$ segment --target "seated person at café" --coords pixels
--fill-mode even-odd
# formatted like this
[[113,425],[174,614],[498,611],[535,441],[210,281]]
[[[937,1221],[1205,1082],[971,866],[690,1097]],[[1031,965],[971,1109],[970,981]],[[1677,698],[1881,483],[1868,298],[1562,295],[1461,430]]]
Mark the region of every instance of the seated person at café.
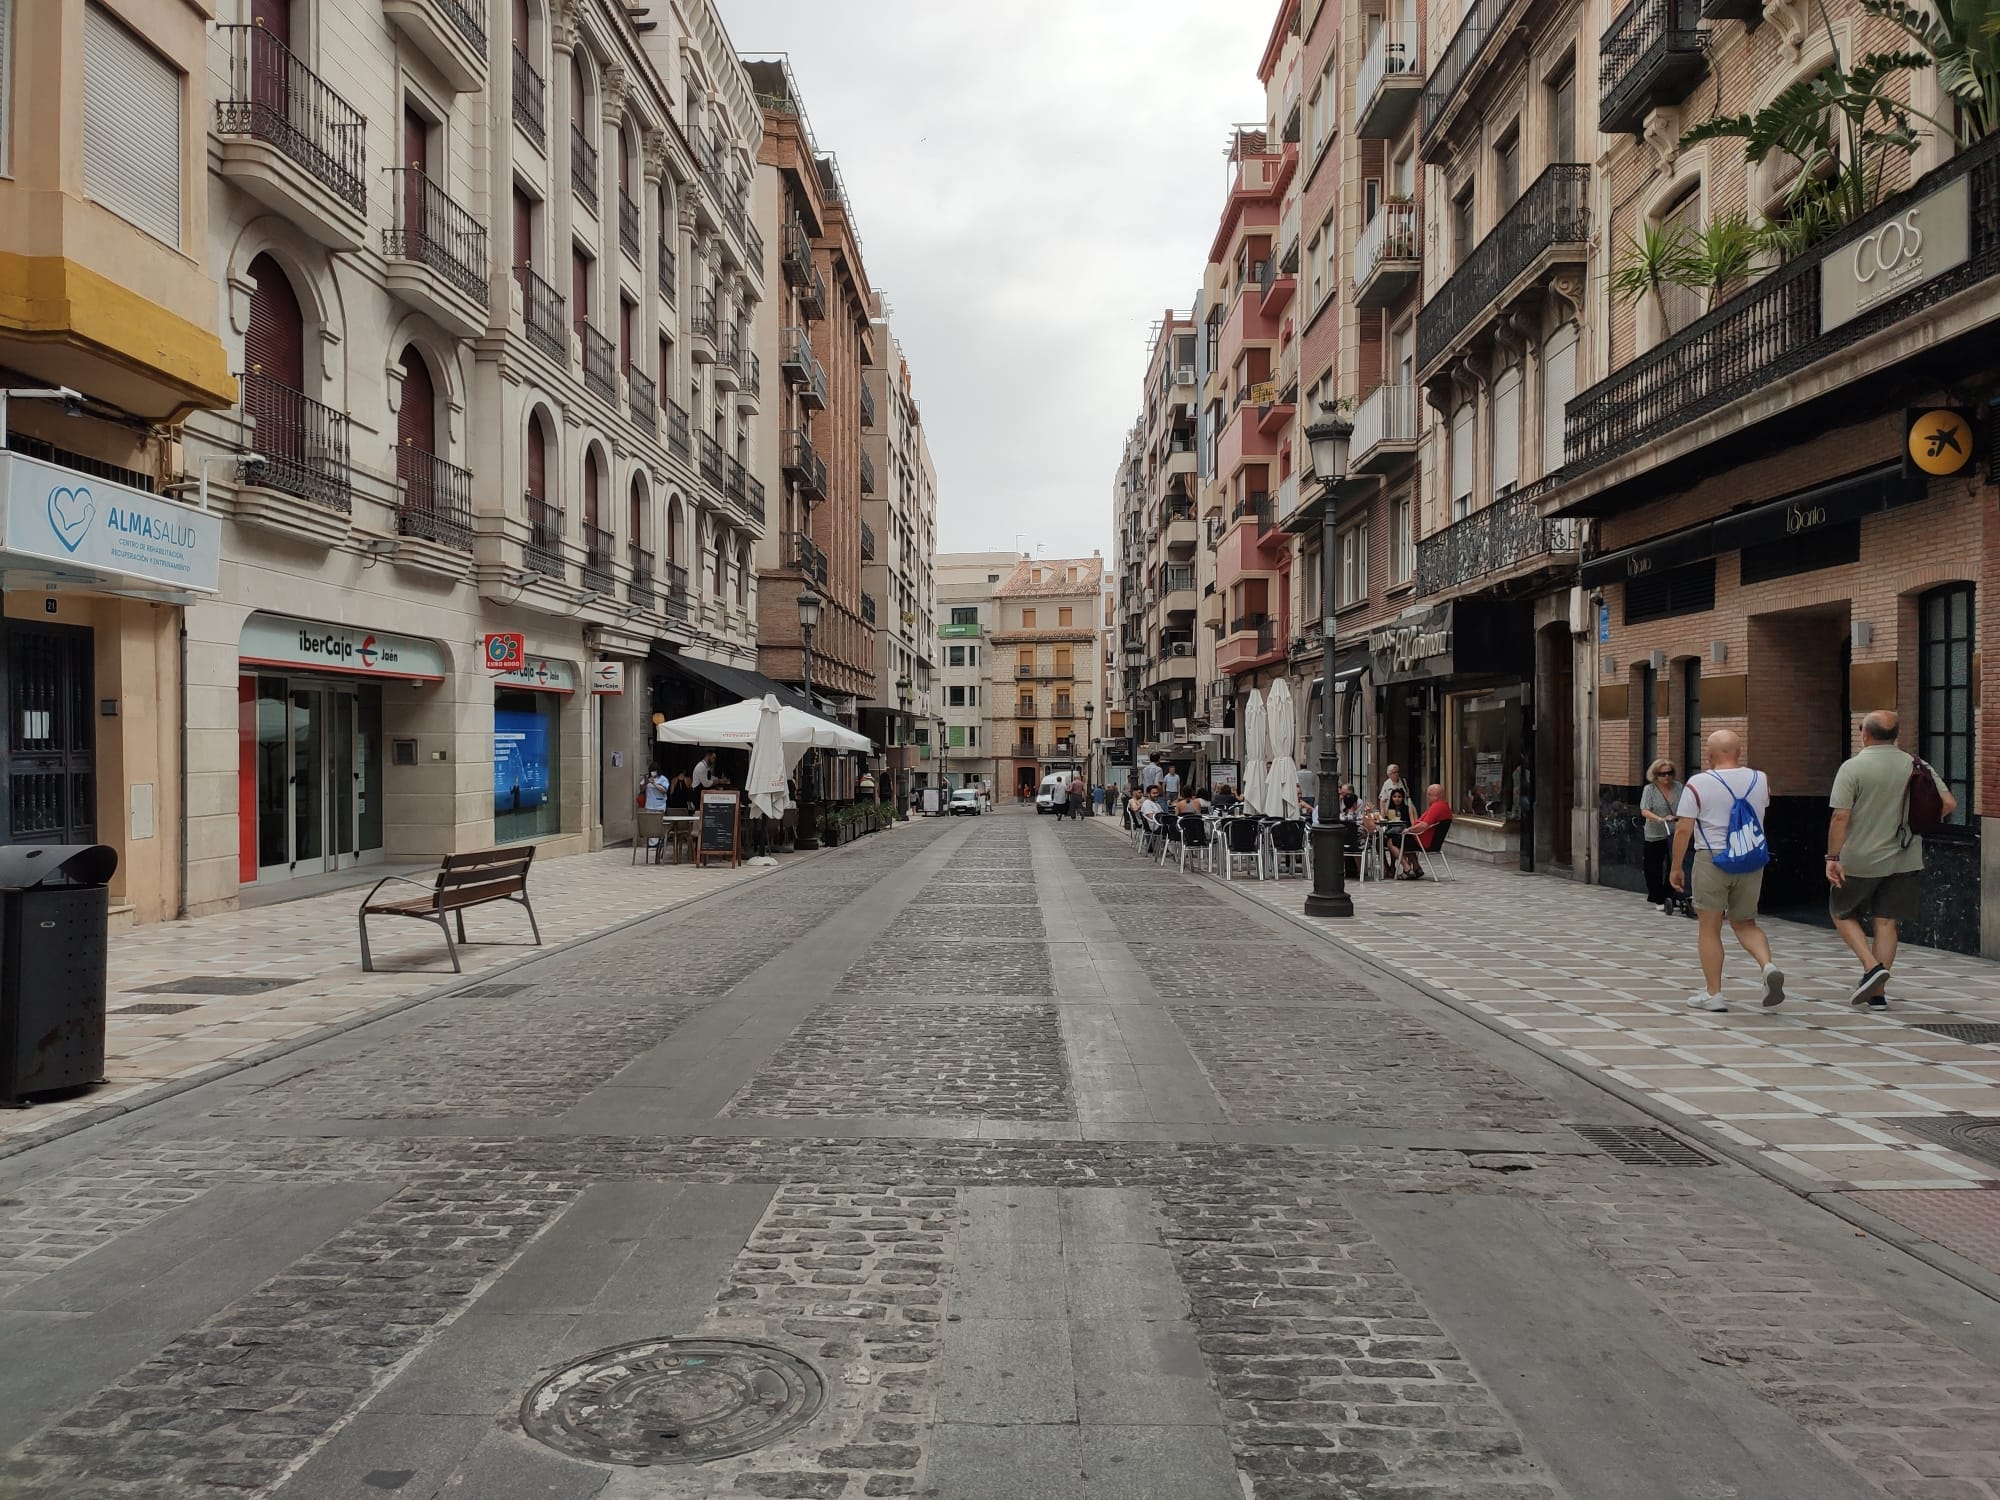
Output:
[[1396,835],[1395,846],[1403,865],[1401,879],[1422,879],[1422,873],[1415,851],[1418,847],[1426,851],[1436,848],[1453,821],[1453,809],[1444,799],[1442,786],[1434,784],[1427,789],[1428,803],[1419,819]]
[[1224,784],[1215,789],[1213,801],[1216,808],[1221,811],[1226,812],[1232,811],[1239,799],[1231,786]]
[[1406,790],[1398,785],[1392,789],[1379,815],[1379,825],[1383,831],[1384,875],[1388,878],[1395,878],[1400,850],[1400,840],[1415,821]]

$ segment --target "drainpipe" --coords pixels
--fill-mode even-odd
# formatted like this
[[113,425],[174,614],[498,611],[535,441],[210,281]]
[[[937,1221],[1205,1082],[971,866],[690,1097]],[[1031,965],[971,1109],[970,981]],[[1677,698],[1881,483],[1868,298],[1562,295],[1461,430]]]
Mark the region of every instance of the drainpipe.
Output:
[[178,706],[179,713],[178,748],[178,888],[176,920],[188,918],[189,836],[188,695],[188,634],[186,622],[186,605],[182,605],[178,632],[179,640]]

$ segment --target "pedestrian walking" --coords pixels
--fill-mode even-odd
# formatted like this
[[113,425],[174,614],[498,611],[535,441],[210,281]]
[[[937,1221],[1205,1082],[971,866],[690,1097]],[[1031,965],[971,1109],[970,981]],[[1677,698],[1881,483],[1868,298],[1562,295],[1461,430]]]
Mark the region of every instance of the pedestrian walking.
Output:
[[1665,760],[1657,760],[1648,768],[1646,785],[1641,794],[1640,809],[1643,822],[1643,861],[1648,903],[1651,908],[1666,912],[1676,899],[1667,879],[1667,863],[1674,833],[1675,813],[1682,789],[1672,764]]
[[1162,786],[1166,774],[1159,762],[1158,752],[1151,754],[1140,770],[1140,784],[1142,791],[1157,793]]
[[1170,765],[1164,771],[1163,784],[1163,789],[1166,799],[1170,802],[1177,798],[1181,793],[1182,779],[1177,769]]
[[1067,815],[1069,797],[1068,784],[1057,777],[1050,793],[1052,810],[1059,821]]
[[[1832,783],[1826,861],[1830,913],[1836,930],[1859,961],[1863,972],[1849,1000],[1881,1011],[1887,1008],[1886,990],[1898,947],[1899,923],[1918,917],[1924,832],[1934,832],[1958,807],[1955,796],[1931,767],[1896,746],[1900,719],[1891,711],[1872,711],[1863,717],[1861,750],[1841,765]],[[1925,792],[1926,779],[1935,798]]]
[[1068,787],[1068,816],[1074,820],[1081,820],[1085,807],[1085,784],[1080,776],[1073,776]]
[[[1721,927],[1726,918],[1745,952],[1760,966],[1762,1006],[1774,1007],[1784,1000],[1784,974],[1773,962],[1769,944],[1756,919],[1764,868],[1770,857],[1761,822],[1769,804],[1768,778],[1743,764],[1741,740],[1732,730],[1717,730],[1706,741],[1709,769],[1690,775],[1681,791],[1672,846],[1670,884],[1676,892],[1690,889],[1699,924],[1698,950],[1705,988],[1689,997],[1691,1007],[1716,1013],[1729,1009],[1721,993],[1724,954]],[[1684,862],[1689,846],[1696,846],[1691,878]]]

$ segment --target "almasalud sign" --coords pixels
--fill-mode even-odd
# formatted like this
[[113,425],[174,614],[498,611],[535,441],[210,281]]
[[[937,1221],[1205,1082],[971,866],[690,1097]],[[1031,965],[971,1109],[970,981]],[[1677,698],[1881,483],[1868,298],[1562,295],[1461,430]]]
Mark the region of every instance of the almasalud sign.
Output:
[[120,588],[193,594],[216,592],[219,578],[220,526],[216,516],[124,485],[16,453],[0,453],[0,570],[35,572],[117,592]]

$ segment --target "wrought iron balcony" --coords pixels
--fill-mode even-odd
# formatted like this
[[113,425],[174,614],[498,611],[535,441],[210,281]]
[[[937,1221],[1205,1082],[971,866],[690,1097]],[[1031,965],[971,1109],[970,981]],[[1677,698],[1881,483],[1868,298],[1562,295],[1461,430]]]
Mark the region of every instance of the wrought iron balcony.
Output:
[[724,455],[724,491],[740,510],[747,500],[747,469],[732,455]]
[[667,424],[666,442],[670,453],[684,463],[692,462],[690,420],[688,411],[670,397],[666,400]]
[[864,592],[861,597],[861,616],[864,623],[871,627],[877,623],[877,604],[873,595]]
[[488,302],[488,242],[485,228],[425,173],[413,168],[392,169],[396,207],[396,225],[383,230],[385,258],[420,263],[483,308]]
[[248,137],[267,144],[291,160],[358,214],[366,211],[365,121],[361,114],[317,76],[270,31],[260,26],[230,25],[218,27],[231,53],[224,98],[217,103],[217,134],[226,137]]
[[828,556],[805,532],[795,532],[794,537],[794,556],[796,564],[805,576],[821,584],[826,584],[828,577]]
[[650,612],[658,610],[660,606],[655,577],[655,558],[653,553],[634,544],[628,547],[628,569],[630,575],[627,586],[627,598],[629,603]]
[[397,469],[402,491],[397,507],[399,535],[427,539],[468,553],[472,550],[471,473],[408,443],[397,447]]
[[571,142],[571,176],[573,190],[594,213],[599,203],[598,162],[599,158],[598,148],[578,126],[573,123],[570,128]]
[[860,529],[860,555],[865,562],[876,559],[876,537],[871,525],[863,520]]
[[669,563],[666,568],[666,580],[665,603],[667,616],[674,621],[685,622],[690,614],[689,579],[688,570],[683,566]]
[[781,231],[781,270],[787,282],[802,287],[808,283],[813,268],[811,244],[801,219],[796,216]]
[[1455,34],[1428,78],[1422,91],[1419,142],[1420,154],[1425,161],[1436,161],[1442,145],[1441,127],[1466,80],[1494,34],[1496,25],[1513,0],[1472,0]]
[[724,485],[724,454],[718,439],[704,430],[699,437],[699,471],[703,480],[719,493]]
[[809,369],[805,379],[798,391],[798,399],[803,408],[815,411],[824,411],[828,406],[827,377],[824,369],[815,359]]
[[1708,33],[1699,27],[1699,0],[1631,0],[1603,33],[1600,43],[1600,129],[1608,133],[1639,132],[1649,111],[1681,102],[1706,68]]
[[1354,410],[1350,468],[1355,473],[1380,473],[1398,458],[1413,452],[1421,432],[1419,391],[1414,386],[1401,385],[1375,387]]
[[1452,592],[1497,575],[1514,575],[1570,565],[1581,542],[1583,521],[1574,519],[1546,520],[1540,513],[1541,494],[1548,484],[1547,480],[1499,499],[1418,543],[1416,576],[1417,594],[1425,596]]
[[484,86],[488,45],[485,27],[469,0],[382,0],[382,12],[455,88],[467,92]]
[[875,400],[871,387],[864,381],[860,389],[860,407],[861,423],[864,428],[874,428],[876,421],[877,413]]
[[512,119],[537,145],[546,147],[546,82],[517,42],[512,49]]
[[802,325],[787,325],[780,332],[780,369],[786,380],[793,383],[804,383],[817,364],[812,352],[808,332]]
[[761,357],[753,352],[744,351],[741,356],[739,368],[740,374],[739,392],[753,398],[761,396]]
[[1423,88],[1421,48],[1418,25],[1413,21],[1384,21],[1364,54],[1356,85],[1356,132],[1362,138],[1386,139],[1394,136],[1406,123]]
[[827,491],[827,470],[824,460],[819,457],[805,432],[793,428],[784,434],[783,449],[783,468],[788,477],[792,478],[802,494],[810,500],[825,499]]
[[567,572],[564,551],[565,512],[561,509],[532,494],[525,496],[529,523],[529,535],[523,546],[524,565],[530,570],[548,576],[565,579]]
[[746,485],[745,510],[761,525],[766,519],[766,491],[764,485],[754,476],[747,476]]
[[827,296],[826,282],[823,274],[816,266],[811,268],[799,292],[799,303],[802,314],[811,320],[820,320],[826,316]]
[[1590,233],[1589,190],[1591,168],[1585,164],[1555,164],[1547,167],[1436,293],[1426,299],[1418,314],[1417,363],[1426,370],[1443,356],[1545,257],[1560,251],[1581,262]]
[[1248,519],[1254,521],[1256,531],[1260,533],[1269,531],[1274,523],[1273,507],[1268,492],[1258,491],[1249,494],[1234,506],[1231,518],[1233,522]]
[[667,239],[662,238],[657,241],[657,276],[659,292],[665,301],[671,305],[676,301],[677,271],[677,259],[675,250]]
[[585,386],[607,401],[615,402],[617,398],[617,353],[612,341],[585,320],[580,326],[583,351],[583,371]]
[[241,410],[254,425],[254,444],[261,461],[242,466],[246,484],[291,495],[345,514],[351,511],[352,483],[349,462],[349,422],[347,416],[253,370],[239,376]]
[[715,388],[719,392],[735,391],[740,385],[742,351],[739,335],[734,328],[725,325],[718,332],[716,356],[711,365]]
[[584,586],[606,596],[615,593],[615,578],[613,558],[615,549],[615,539],[609,531],[599,526],[586,523],[583,528],[585,551],[582,573]]
[[658,410],[656,382],[636,366],[628,366],[625,373],[628,387],[628,413],[633,424],[649,435],[658,435]]
[[718,330],[715,295],[713,289],[702,287],[695,290],[689,315],[690,357],[697,363],[711,363],[715,359]]
[[642,254],[642,216],[640,204],[622,187],[619,191],[619,235],[621,247],[635,262],[640,262]]
[[1273,652],[1277,649],[1276,626],[1267,613],[1255,612],[1233,618],[1226,633],[1230,636],[1254,634],[1256,641],[1256,654],[1260,656]]
[[519,264],[514,269],[515,278],[523,293],[524,329],[529,342],[557,361],[567,362],[569,350],[569,332],[565,316],[565,298],[528,266]]
[[765,253],[765,246],[760,233],[752,222],[746,216],[741,225],[741,236],[744,246],[747,265],[755,270],[761,282],[764,273]]
[[[1723,302],[1698,321],[1622,367],[1569,402],[1566,408],[1564,468],[1572,477],[1740,400],[1904,319],[1913,311],[2000,275],[2000,135],[1964,151],[1841,232],[1806,251]],[[1821,268],[1938,189],[1961,177],[1969,179],[1968,256],[1960,265],[1872,307],[1862,315],[1821,331]]]
[[1371,308],[1386,306],[1402,296],[1421,274],[1421,222],[1414,201],[1389,201],[1382,203],[1357,240],[1352,263],[1356,306]]
[[[1161,565],[1158,575],[1158,589],[1162,596],[1182,591],[1192,592],[1195,587],[1195,571],[1192,565],[1170,563]],[[1183,607],[1192,608],[1191,604]]]

